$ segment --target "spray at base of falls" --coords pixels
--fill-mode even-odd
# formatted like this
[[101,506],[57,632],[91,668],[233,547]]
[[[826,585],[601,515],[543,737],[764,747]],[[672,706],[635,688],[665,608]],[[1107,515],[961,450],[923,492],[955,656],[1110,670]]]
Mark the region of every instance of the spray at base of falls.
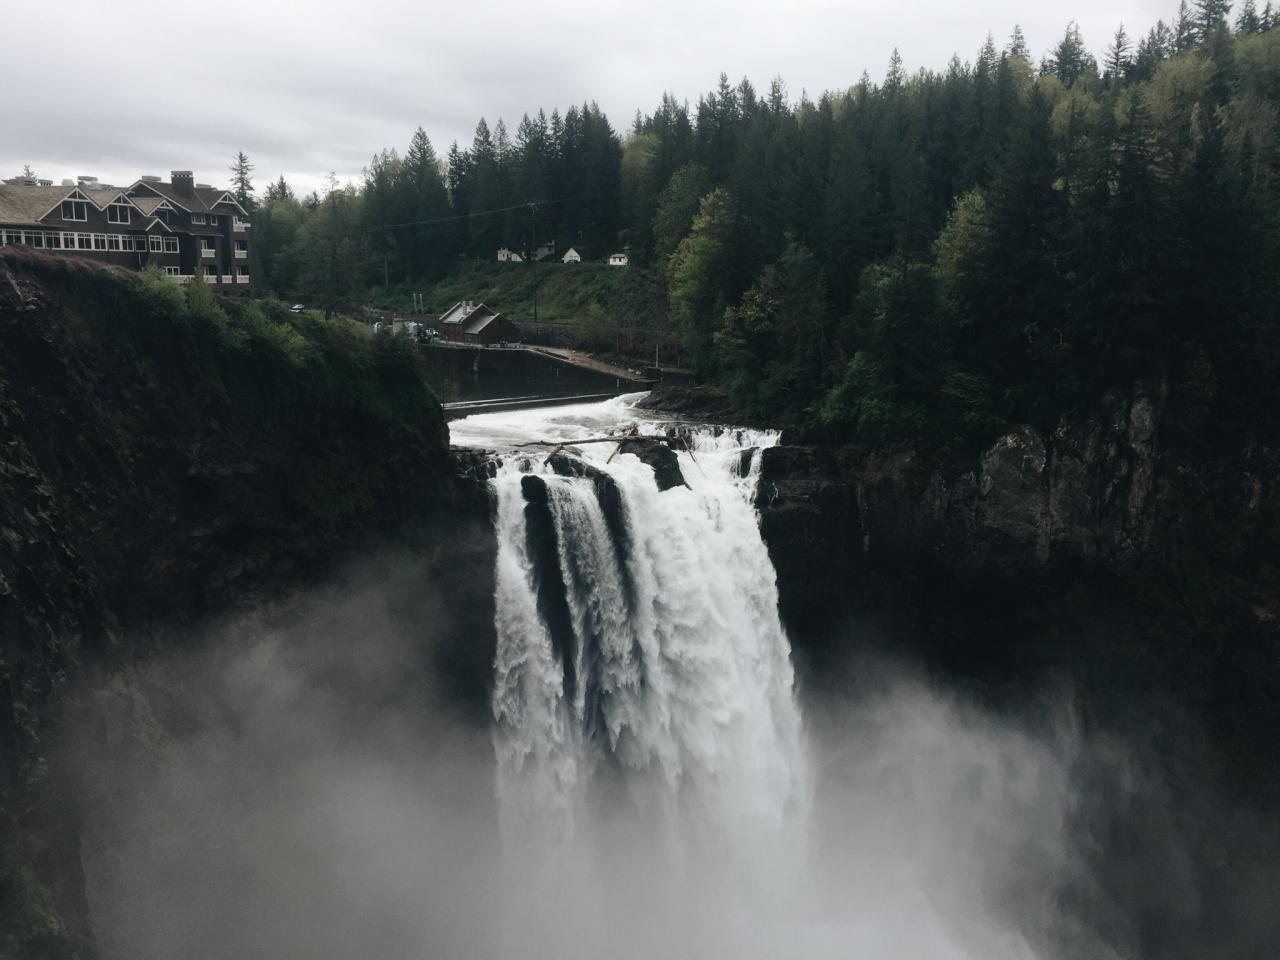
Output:
[[[498,642],[493,699],[500,799],[508,822],[553,821],[568,834],[592,797],[621,790],[644,816],[656,814],[669,822],[713,822],[725,830],[777,830],[805,801],[807,777],[789,645],[778,616],[775,576],[753,505],[762,448],[778,442],[773,431],[695,429],[688,437],[690,450],[677,453],[685,484],[659,492],[653,468],[608,444],[572,448],[573,441],[621,428],[634,413],[622,399],[591,407],[585,416],[575,408],[524,412],[498,427],[502,414],[473,418],[461,425],[564,443],[570,455],[545,464],[546,454],[504,454],[496,477],[498,554],[496,601]],[[660,435],[664,423],[640,423],[641,434]]]

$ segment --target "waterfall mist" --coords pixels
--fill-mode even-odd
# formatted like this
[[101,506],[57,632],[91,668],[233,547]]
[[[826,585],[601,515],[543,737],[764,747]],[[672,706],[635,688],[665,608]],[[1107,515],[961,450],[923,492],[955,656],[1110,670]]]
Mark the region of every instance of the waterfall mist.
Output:
[[[697,434],[677,460],[688,485],[658,492],[653,467],[602,444],[559,459],[507,449],[496,478],[497,644],[490,719],[459,712],[424,652],[462,640],[450,626],[450,603],[400,558],[384,559],[269,615],[224,623],[176,653],[85,689],[86,718],[64,750],[79,775],[89,907],[107,958],[622,958],[938,958],[942,960],[1055,960],[1185,954],[1176,945],[1151,953],[1132,921],[1139,897],[1183,918],[1198,911],[1191,851],[1179,820],[1149,815],[1168,808],[1169,790],[1124,741],[1084,730],[1068,687],[1028,699],[1025,709],[997,713],[899,663],[857,661],[845,675],[797,685],[751,500],[758,460],[742,451],[777,441],[772,433]],[[505,438],[570,440],[617,428],[631,412],[618,402],[580,410],[472,418],[455,426],[455,439],[501,448]],[[1269,870],[1241,874],[1242,926],[1205,939],[1244,956],[1265,937]],[[1099,872],[1099,853],[1118,841],[1115,823],[1140,808],[1148,814],[1120,855],[1153,875],[1121,882]]]

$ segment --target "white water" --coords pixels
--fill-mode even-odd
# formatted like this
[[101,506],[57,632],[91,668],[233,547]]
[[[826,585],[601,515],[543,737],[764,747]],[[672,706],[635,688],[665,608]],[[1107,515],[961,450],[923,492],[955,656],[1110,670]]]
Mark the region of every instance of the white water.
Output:
[[[621,398],[607,403],[479,415],[452,423],[452,442],[497,451],[497,647],[493,701],[502,878],[493,927],[500,957],[647,960],[657,957],[748,958],[1042,960],[1023,930],[1042,936],[1059,921],[1050,904],[1072,863],[1060,835],[1071,801],[1063,760],[1052,750],[976,718],[925,690],[892,683],[862,705],[815,704],[809,724],[802,724],[787,637],[778,620],[775,576],[753,504],[761,457],[742,475],[743,450],[777,444],[776,433],[699,430],[678,464],[689,486],[658,493],[652,468],[608,443],[573,446],[573,442],[631,428],[658,435],[670,425]],[[543,462],[555,444],[610,478],[561,477]],[[547,506],[529,509],[522,483],[531,473],[547,486]],[[556,615],[540,576],[554,576],[563,599]],[[1114,958],[1106,949],[1086,949],[1078,955]],[[536,531],[553,526],[554,546]],[[519,449],[535,439],[553,446]]]
[[[776,445],[776,432],[697,430],[692,451],[678,454],[687,485],[659,493],[652,468],[608,443],[571,447],[572,441],[615,433],[636,423],[643,434],[659,434],[668,426],[622,398],[605,403],[473,416],[452,424],[453,443],[496,449],[503,456],[497,479],[497,648],[493,705],[504,820],[553,820],[569,835],[592,794],[619,783],[635,808],[673,823],[716,824],[719,831],[777,831],[806,799],[806,771],[788,640],[778,618],[775,574],[759,531],[753,500],[761,457],[741,476],[742,450]],[[521,481],[529,472],[545,479],[558,542],[559,570],[541,572],[561,578],[571,618],[574,686],[554,649],[551,630],[540,614]],[[551,448],[514,449],[533,439],[567,443],[566,452],[609,474],[620,493],[623,538],[611,531],[592,479],[558,476],[543,461]]]

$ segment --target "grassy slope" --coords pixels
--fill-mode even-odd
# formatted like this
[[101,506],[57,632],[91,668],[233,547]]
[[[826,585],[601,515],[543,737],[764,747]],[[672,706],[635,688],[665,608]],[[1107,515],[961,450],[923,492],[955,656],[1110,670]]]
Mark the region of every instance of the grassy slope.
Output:
[[663,322],[657,280],[651,272],[633,268],[612,268],[602,264],[565,265],[556,261],[532,265],[474,261],[463,265],[435,284],[412,282],[393,285],[389,291],[379,288],[370,291],[369,302],[379,308],[410,311],[414,293],[422,293],[428,312],[442,313],[455,303],[467,299],[483,302],[516,321],[532,321],[535,279],[536,280],[539,321],[628,327],[657,325]]

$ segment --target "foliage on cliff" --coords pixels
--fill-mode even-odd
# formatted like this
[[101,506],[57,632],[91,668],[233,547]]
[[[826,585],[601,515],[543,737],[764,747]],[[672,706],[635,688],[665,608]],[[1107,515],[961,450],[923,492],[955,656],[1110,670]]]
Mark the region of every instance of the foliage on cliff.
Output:
[[[725,387],[745,414],[809,426],[868,445],[907,438],[975,452],[1013,423],[1044,427],[1095,402],[1102,391],[1141,379],[1168,381],[1173,402],[1235,442],[1267,427],[1254,412],[1275,401],[1280,203],[1280,18],[1269,12],[1226,21],[1222,4],[1204,4],[1203,15],[1158,23],[1135,44],[1121,27],[1101,56],[1094,56],[1074,24],[1037,64],[1017,29],[1002,50],[990,37],[973,59],[910,74],[895,51],[880,83],[865,75],[849,88],[791,102],[780,79],[766,91],[724,78],[692,106],[668,97],[619,137],[595,106],[523,117],[513,137],[481,120],[470,149],[452,148],[444,164],[420,129],[403,157],[388,149],[375,155],[363,182],[299,201],[278,183],[255,216],[255,277],[285,292],[303,282],[337,304],[390,282],[444,285],[450,300],[500,293],[482,277],[464,273],[451,285],[460,257],[492,259],[498,248],[556,239],[559,250],[584,240],[594,252],[626,247],[634,270],[652,279],[623,297],[547,295],[549,309],[581,319],[601,310],[621,326],[639,314],[678,328],[700,376]],[[524,316],[528,291],[512,289],[495,307]]]
[[291,314],[278,304],[218,299],[200,282],[184,288],[158,273],[132,274],[10,249],[0,259],[0,954],[75,955],[65,918],[76,916],[75,881],[47,839],[67,832],[38,821],[54,804],[34,799],[49,790],[47,756],[60,695],[84,662],[124,662],[145,646],[152,623],[190,619],[248,601],[262,590],[300,576],[370,529],[395,526],[413,511],[413,490],[430,498],[447,466],[447,427],[412,352],[395,339],[374,337],[354,322]]
[[553,260],[538,265],[471,261],[435,281],[394,283],[389,290],[372,290],[368,300],[373,306],[401,310],[411,310],[414,293],[421,293],[427,312],[442,313],[461,300],[482,301],[515,321],[532,323],[535,286],[539,321],[627,327],[651,327],[662,321],[655,276],[649,271],[613,268],[601,263],[566,264]]

